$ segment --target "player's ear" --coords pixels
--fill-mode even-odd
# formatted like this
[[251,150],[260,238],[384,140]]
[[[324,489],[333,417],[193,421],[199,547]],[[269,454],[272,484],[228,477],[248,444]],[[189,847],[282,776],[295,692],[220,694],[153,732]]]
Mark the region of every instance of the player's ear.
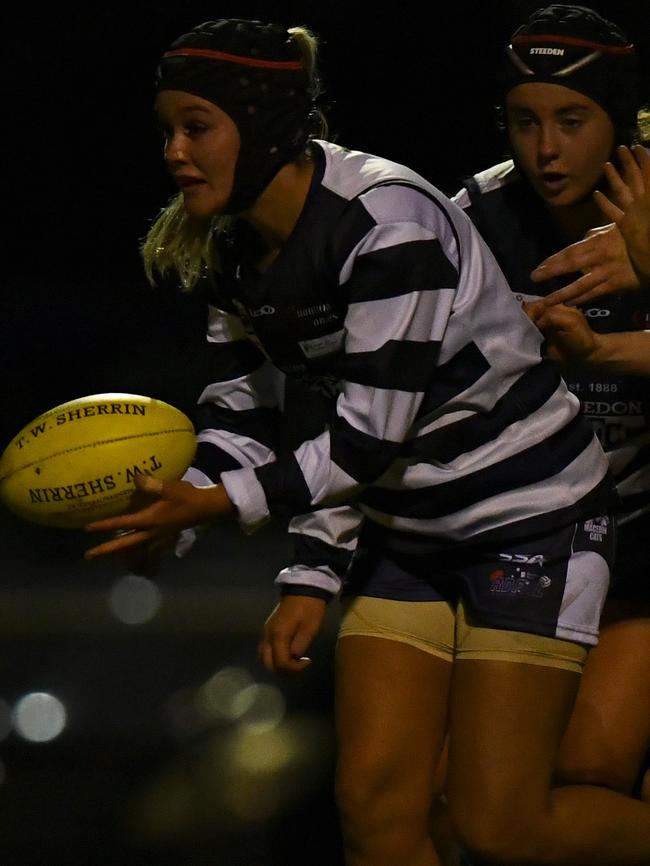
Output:
[[502,105],[496,105],[494,108],[494,122],[497,129],[501,132],[505,132],[506,128],[506,122],[505,107]]

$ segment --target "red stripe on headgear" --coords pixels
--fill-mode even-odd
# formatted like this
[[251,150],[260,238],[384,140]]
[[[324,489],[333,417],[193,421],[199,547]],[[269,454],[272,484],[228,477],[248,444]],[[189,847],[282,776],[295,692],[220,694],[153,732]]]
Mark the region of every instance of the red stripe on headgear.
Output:
[[165,58],[180,56],[196,57],[221,61],[228,62],[251,67],[291,71],[296,71],[302,69],[303,65],[302,61],[280,61],[264,60],[226,53],[214,50],[188,47],[184,47],[166,52],[163,56]]
[[609,54],[630,54],[634,53],[635,49],[633,44],[622,46],[616,46],[598,43],[588,40],[567,36],[546,35],[537,34],[524,35],[512,37],[512,44],[533,44],[535,43],[567,45],[587,48]]

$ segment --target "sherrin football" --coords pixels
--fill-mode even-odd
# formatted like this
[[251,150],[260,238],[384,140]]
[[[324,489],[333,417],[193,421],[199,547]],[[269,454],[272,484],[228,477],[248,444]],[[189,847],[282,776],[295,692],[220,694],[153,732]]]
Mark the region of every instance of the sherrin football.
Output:
[[121,393],[104,393],[79,398],[57,406],[32,420],[10,441],[0,458],[0,500],[9,510],[29,521],[53,527],[80,528],[92,521],[124,513],[130,509],[135,491],[134,478],[138,473],[147,473],[164,481],[179,479],[192,461],[197,446],[193,424],[182,411],[160,400],[144,396]]

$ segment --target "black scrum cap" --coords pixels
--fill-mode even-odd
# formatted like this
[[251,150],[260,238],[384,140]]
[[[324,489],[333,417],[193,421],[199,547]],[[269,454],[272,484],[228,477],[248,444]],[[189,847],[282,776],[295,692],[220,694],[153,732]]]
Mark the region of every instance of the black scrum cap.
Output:
[[616,129],[618,143],[628,143],[636,126],[639,103],[639,83],[638,60],[635,48],[618,26],[588,7],[560,4],[554,4],[537,10],[513,33],[502,64],[500,82],[502,100],[515,85],[532,82],[551,83],[564,86],[584,94],[600,105],[609,115]]
[[226,112],[238,127],[241,142],[232,191],[226,211],[233,214],[242,212],[253,203],[281,167],[297,156],[313,135],[318,114],[314,103],[319,84],[306,67],[299,45],[287,30],[277,25],[238,19],[221,19],[203,23],[177,39],[163,56],[157,72],[156,90],[181,90],[208,100]]

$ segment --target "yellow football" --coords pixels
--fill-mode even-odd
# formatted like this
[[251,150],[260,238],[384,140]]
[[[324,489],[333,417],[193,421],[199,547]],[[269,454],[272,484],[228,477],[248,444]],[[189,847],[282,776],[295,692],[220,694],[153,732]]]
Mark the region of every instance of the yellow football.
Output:
[[192,461],[197,446],[193,423],[181,410],[158,399],[125,393],[104,393],[87,396],[64,403],[42,414],[23,427],[7,446],[0,458],[0,499],[7,508],[26,520],[53,527],[80,528],[92,521],[124,513],[130,509],[135,491],[134,478],[138,473],[147,473],[164,481],[179,479]]

